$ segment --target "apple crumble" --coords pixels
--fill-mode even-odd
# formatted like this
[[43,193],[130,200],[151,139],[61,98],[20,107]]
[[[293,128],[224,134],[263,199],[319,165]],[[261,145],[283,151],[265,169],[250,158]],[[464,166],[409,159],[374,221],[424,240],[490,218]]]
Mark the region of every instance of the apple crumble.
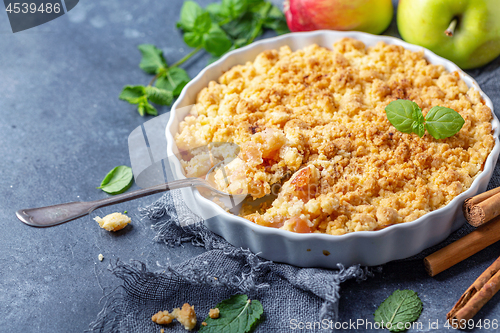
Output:
[[[212,82],[198,94],[196,105],[179,126],[179,133],[174,137],[182,156],[182,163],[187,176],[203,176],[213,165],[212,153],[206,151],[207,144],[219,142],[232,142],[240,147],[237,158],[224,167],[228,183],[222,182],[219,173],[219,187],[231,193],[244,192],[255,198],[276,194],[273,202],[252,211],[245,206],[239,214],[257,224],[303,233],[315,232],[337,235],[366,230],[378,230],[394,224],[412,221],[429,212],[444,206],[469,187],[481,170],[494,145],[491,122],[492,114],[477,90],[468,87],[456,72],[447,72],[443,66],[430,64],[421,52],[412,52],[402,47],[381,42],[369,48],[359,41],[345,38],[334,44],[332,50],[314,45],[294,52],[288,47],[263,52],[252,62],[236,66],[223,74],[217,82]],[[425,115],[434,106],[449,107],[460,113],[466,123],[457,134],[447,139],[437,140],[427,133],[422,137],[397,131],[387,120],[384,107],[396,99],[408,99],[417,103]],[[218,152],[219,160],[227,158],[230,152]]]

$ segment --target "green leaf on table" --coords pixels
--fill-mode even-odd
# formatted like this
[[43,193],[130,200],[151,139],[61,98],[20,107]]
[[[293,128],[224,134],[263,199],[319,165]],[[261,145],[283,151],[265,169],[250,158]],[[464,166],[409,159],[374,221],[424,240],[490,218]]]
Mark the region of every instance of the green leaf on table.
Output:
[[232,45],[232,43],[225,32],[216,24],[212,24],[210,30],[207,34],[203,35],[203,42],[202,44],[206,51],[216,56],[220,56],[229,50]]
[[146,114],[157,116],[158,114],[156,108],[149,103],[147,98],[145,95],[144,97],[138,105],[137,110],[140,115],[143,116]]
[[195,26],[195,22],[198,17],[204,13],[204,11],[196,2],[192,1],[185,1],[181,9],[180,20],[177,24],[177,27],[182,29],[185,31],[193,31]]
[[377,309],[374,314],[374,320],[387,329],[392,332],[406,331],[405,324],[414,322],[418,319],[422,311],[423,306],[421,301],[416,292],[409,290],[396,290],[393,294],[388,297]]
[[162,89],[169,90],[167,91],[172,91],[174,97],[179,96],[182,90],[187,83],[191,80],[189,76],[186,71],[177,67],[173,67],[168,70],[165,75],[159,77],[156,83],[156,87]]
[[286,19],[282,11],[276,6],[272,6],[272,7],[268,13],[267,17],[263,20],[263,27],[265,28],[274,30],[279,36],[283,34],[291,32],[290,31],[287,24]]
[[138,110],[141,115],[144,115],[144,113],[155,116],[159,115],[155,107],[153,106],[145,99],[145,101],[138,106]]
[[221,3],[211,3],[205,7],[205,9],[209,14],[211,18],[215,23],[219,23],[222,22],[227,19],[227,15],[222,11],[222,7]]
[[156,109],[148,101],[148,97],[153,96],[153,99],[157,98],[156,94],[150,90],[151,87],[139,86],[134,86],[126,85],[120,94],[119,98],[128,102],[131,104],[137,104],[137,112],[143,117],[146,113],[152,115],[157,115],[158,113]]
[[399,131],[405,133],[412,133],[414,128],[414,122],[420,123],[419,121],[421,118],[417,115],[422,113],[420,107],[413,101],[399,99],[391,102],[389,104],[385,109],[387,118],[392,125]]
[[208,12],[202,12],[195,20],[194,26],[192,31],[185,31],[183,38],[185,43],[189,46],[194,48],[202,46],[204,36],[209,32],[212,26],[212,20]]
[[247,1],[245,0],[222,0],[221,7],[221,11],[224,15],[234,19],[246,12],[247,8]]
[[131,167],[121,165],[123,166],[118,166],[112,169],[105,177],[98,188],[109,194],[115,195],[124,192],[132,185],[133,181],[133,175]]
[[[243,43],[240,42],[240,45],[246,45],[248,41],[252,36],[260,21],[260,19],[255,13],[248,12],[243,15],[237,19],[233,20],[222,26],[225,32],[235,40],[246,41]],[[262,32],[261,30],[259,34]]]
[[257,300],[249,300],[247,295],[235,295],[219,303],[215,306],[219,309],[220,313],[219,318],[215,319],[208,317],[205,320],[208,326],[201,326],[199,332],[206,333],[218,333],[222,332],[235,333],[245,333],[251,331],[257,323],[263,313],[263,309],[261,303]]
[[185,43],[189,46],[194,48],[198,47],[202,45],[203,38],[203,34],[200,34],[196,32],[185,32],[183,38]]
[[436,139],[441,139],[446,138],[452,136],[460,131],[465,122],[461,115],[453,109],[439,106],[434,106],[428,113],[425,118],[425,127],[429,133]]
[[193,31],[201,35],[207,33],[210,29],[212,25],[212,21],[209,13],[208,12],[204,12],[198,16],[195,21],[195,25],[193,29]]
[[163,105],[169,105],[172,103],[173,99],[173,95],[172,91],[164,90],[166,89],[161,89],[157,87],[147,86],[146,89],[146,94],[148,99],[152,102],[156,104]]
[[142,58],[139,67],[147,73],[152,74],[156,74],[161,70],[167,68],[167,64],[162,51],[155,46],[150,44],[142,44],[138,46],[138,48],[142,55]]
[[136,104],[140,103],[143,98],[146,94],[146,89],[145,87],[140,85],[136,86],[126,85],[123,89],[119,96],[119,99],[124,100],[130,103],[131,104]]

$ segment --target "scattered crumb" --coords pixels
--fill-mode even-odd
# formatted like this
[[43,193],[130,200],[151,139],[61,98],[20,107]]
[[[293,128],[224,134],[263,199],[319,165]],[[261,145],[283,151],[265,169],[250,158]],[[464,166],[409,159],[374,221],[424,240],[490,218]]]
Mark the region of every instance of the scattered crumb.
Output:
[[196,326],[197,320],[195,311],[194,306],[190,306],[187,302],[181,308],[177,308],[173,309],[172,314],[167,311],[160,311],[151,317],[152,321],[158,324],[169,324],[175,319],[183,325],[185,329],[190,331]]
[[160,311],[151,317],[152,321],[158,324],[170,324],[175,317],[173,313],[169,313],[169,312],[165,310],[166,311]]
[[202,322],[201,324],[202,326],[206,326],[209,325],[205,322]]
[[121,213],[116,212],[118,213],[114,213],[107,215],[103,218],[101,218],[98,216],[95,217],[94,220],[99,223],[100,227],[106,230],[111,231],[117,231],[122,229],[126,227],[131,221],[131,219],[127,216]]
[[196,314],[194,308],[194,306],[190,306],[187,302],[182,307],[181,309],[177,308],[174,309],[172,313],[179,322],[183,325],[186,330],[192,330],[196,325],[197,321]]
[[105,257],[101,254],[98,255],[98,260],[102,262],[104,258]]
[[213,319],[215,319],[219,318],[220,312],[218,308],[214,308],[216,309],[210,309],[209,312],[209,317]]
[[127,214],[128,212],[126,209],[123,214]]
[[165,332],[163,328],[162,330],[161,328],[160,333],[164,333]]

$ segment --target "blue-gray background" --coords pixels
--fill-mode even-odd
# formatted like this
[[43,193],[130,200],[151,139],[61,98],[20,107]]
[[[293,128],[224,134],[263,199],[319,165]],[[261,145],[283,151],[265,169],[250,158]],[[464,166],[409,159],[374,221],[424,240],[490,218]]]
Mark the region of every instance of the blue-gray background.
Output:
[[[13,215],[17,209],[74,201],[106,198],[106,194],[95,188],[110,169],[119,164],[129,165],[127,139],[130,132],[149,118],[141,118],[133,107],[116,98],[125,84],[147,84],[151,78],[137,67],[141,57],[135,46],[142,43],[152,43],[163,49],[167,60],[171,63],[179,59],[189,51],[175,25],[183,0],[146,1],[120,0],[82,0],[71,12],[39,27],[13,34],[4,11],[0,15],[0,193],[0,332],[80,332],[86,329],[103,306],[99,302],[104,293],[112,291],[120,282],[106,270],[110,260],[118,258],[126,262],[130,259],[142,260],[153,270],[162,266],[179,262],[202,251],[191,246],[171,248],[153,242],[154,233],[150,228],[150,222],[139,220],[137,207],[152,202],[158,195],[99,210],[92,215],[54,228],[34,229],[21,224]],[[430,331],[428,323],[439,320],[441,328],[446,314],[462,293],[500,253],[500,244],[496,244],[434,278],[427,277],[421,261],[386,264],[382,271],[364,283],[348,282],[342,285],[340,320],[371,319],[375,308],[395,289],[412,289],[418,292],[424,304],[421,320],[425,331]],[[121,232],[111,234],[98,228],[92,217],[126,209],[132,218],[132,226]],[[471,72],[479,79],[483,89],[492,99],[496,108],[500,109],[500,86],[497,73],[498,60],[486,68]],[[500,319],[500,295],[496,295],[477,315],[476,319]],[[184,65],[192,77],[207,64],[208,55],[197,55]],[[387,34],[397,34],[394,22]],[[102,263],[97,258],[101,252],[105,258]],[[211,0],[198,0],[204,6]],[[168,108],[160,108],[160,113],[168,112]]]

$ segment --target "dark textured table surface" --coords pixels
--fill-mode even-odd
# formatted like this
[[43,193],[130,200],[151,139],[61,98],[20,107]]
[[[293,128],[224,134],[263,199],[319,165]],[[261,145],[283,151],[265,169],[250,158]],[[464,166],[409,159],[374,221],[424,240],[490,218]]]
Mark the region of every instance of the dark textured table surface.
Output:
[[[91,215],[57,227],[44,229],[31,228],[19,222],[14,214],[17,209],[74,201],[103,199],[108,195],[95,188],[110,169],[117,165],[129,165],[127,139],[132,130],[150,118],[140,117],[133,107],[117,99],[122,87],[127,84],[145,84],[151,79],[138,68],[140,55],[136,47],[142,43],[152,43],[162,48],[170,63],[178,60],[189,51],[175,25],[183,1],[82,0],[71,12],[55,20],[23,32],[12,34],[5,12],[0,13],[0,115],[0,222],[0,332],[83,332],[102,308],[101,297],[117,286],[119,281],[108,272],[107,265],[117,257],[126,262],[133,258],[144,262],[153,270],[157,267],[180,262],[202,250],[191,246],[170,248],[152,241],[154,234],[148,221],[140,221],[137,208],[152,201],[156,196],[98,210]],[[427,276],[421,261],[384,264],[382,271],[363,283],[349,282],[343,284],[340,308],[340,321],[371,319],[376,308],[395,289],[412,289],[418,292],[424,304],[424,309],[419,321],[423,323],[423,329],[409,331],[434,331],[428,325],[438,320],[441,329],[446,314],[463,292],[500,254],[500,244],[495,244],[434,278]],[[114,234],[98,228],[92,217],[126,209],[133,220],[131,227]],[[474,319],[500,319],[500,295],[496,295]],[[201,55],[195,57],[184,66],[192,77],[207,64],[208,56]],[[483,88],[488,94],[499,87],[486,82]],[[104,262],[97,260],[100,253],[104,255]],[[494,103],[498,109],[500,98],[495,98]],[[160,113],[168,112],[168,108],[162,107]],[[388,33],[395,34],[394,24]],[[204,5],[212,1],[198,1]],[[485,70],[493,71],[496,65]]]

